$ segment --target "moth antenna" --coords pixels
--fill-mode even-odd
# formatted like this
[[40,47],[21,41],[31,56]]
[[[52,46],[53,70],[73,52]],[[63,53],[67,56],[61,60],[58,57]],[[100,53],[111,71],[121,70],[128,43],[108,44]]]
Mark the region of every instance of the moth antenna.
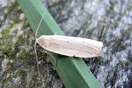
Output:
[[37,66],[38,72],[40,75],[39,69],[38,58],[36,48],[36,43],[37,33],[41,23],[45,13],[42,15],[42,17],[39,23],[39,24],[35,33],[35,42],[34,46],[36,57]]
[[57,66],[56,60],[53,56],[53,55],[44,50],[41,50],[41,51],[46,53],[51,56],[54,60],[55,62],[55,66]]

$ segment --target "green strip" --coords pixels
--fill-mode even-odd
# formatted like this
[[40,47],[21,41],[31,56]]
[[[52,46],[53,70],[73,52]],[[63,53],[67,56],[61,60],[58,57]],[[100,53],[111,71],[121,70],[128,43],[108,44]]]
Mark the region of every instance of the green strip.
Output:
[[[56,54],[53,54],[57,61],[57,66],[55,66],[55,62],[54,62],[53,58],[50,57],[50,61],[51,61],[54,67],[57,71],[66,88],[102,88],[98,81],[96,79],[88,68],[84,62],[81,58],[76,58],[72,59],[69,57],[64,56]],[[56,32],[59,35],[64,35],[64,34],[53,18],[43,5],[40,0],[17,0],[20,5],[22,9],[34,32],[35,32],[42,17],[43,13],[45,13],[43,20],[41,24],[38,32],[38,36],[36,37],[40,37],[42,35],[54,35]]]

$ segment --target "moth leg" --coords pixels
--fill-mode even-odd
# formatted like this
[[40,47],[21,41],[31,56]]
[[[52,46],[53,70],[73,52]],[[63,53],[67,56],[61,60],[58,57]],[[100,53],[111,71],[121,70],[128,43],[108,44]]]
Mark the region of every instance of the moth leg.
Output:
[[71,57],[74,61],[74,56],[70,56],[70,59]]
[[57,31],[56,33],[53,35],[57,35]]
[[75,58],[75,55],[71,56],[69,57],[73,59]]
[[55,62],[55,66],[57,66],[56,60],[53,56],[53,55],[44,50],[41,50],[41,51],[46,53],[51,56],[54,60]]

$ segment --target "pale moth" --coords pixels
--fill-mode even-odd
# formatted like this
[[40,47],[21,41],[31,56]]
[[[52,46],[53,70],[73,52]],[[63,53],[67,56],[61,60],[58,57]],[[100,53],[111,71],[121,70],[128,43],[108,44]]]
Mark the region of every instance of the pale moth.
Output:
[[65,36],[53,35],[43,35],[37,39],[36,40],[36,41],[40,46],[46,50],[59,54],[72,57],[90,58],[93,57],[101,56],[101,48],[103,45],[103,43],[101,42],[89,39],[76,37]]
[[[37,43],[43,48],[46,50],[59,54],[71,57],[75,57],[88,58],[94,57],[101,56],[102,52],[101,53],[101,49],[103,45],[103,43],[98,41],[84,38],[74,37],[67,36],[51,35],[42,35],[42,36],[37,39],[36,38],[36,43]],[[56,62],[55,58],[51,55],[55,61],[55,65],[56,63]],[[40,25],[39,23],[39,25],[36,32],[38,31]],[[43,18],[44,14],[43,14],[42,18]],[[40,23],[41,23],[42,19],[41,19]],[[37,32],[36,35],[37,37]]]

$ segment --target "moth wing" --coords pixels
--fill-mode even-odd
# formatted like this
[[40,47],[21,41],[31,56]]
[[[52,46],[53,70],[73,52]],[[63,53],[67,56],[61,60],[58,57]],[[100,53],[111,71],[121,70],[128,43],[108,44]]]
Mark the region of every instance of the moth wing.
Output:
[[[52,52],[68,56],[74,56],[76,57],[87,58],[101,56],[101,47],[103,46],[102,42],[99,42],[94,40],[82,38],[75,37],[63,36],[59,36],[53,35],[55,36],[49,36],[49,35],[47,36],[43,35],[45,36],[40,36],[42,37],[38,38],[38,41],[44,42],[46,43],[41,43],[40,46],[47,50],[51,51]],[[44,44],[46,45],[43,45]]]

